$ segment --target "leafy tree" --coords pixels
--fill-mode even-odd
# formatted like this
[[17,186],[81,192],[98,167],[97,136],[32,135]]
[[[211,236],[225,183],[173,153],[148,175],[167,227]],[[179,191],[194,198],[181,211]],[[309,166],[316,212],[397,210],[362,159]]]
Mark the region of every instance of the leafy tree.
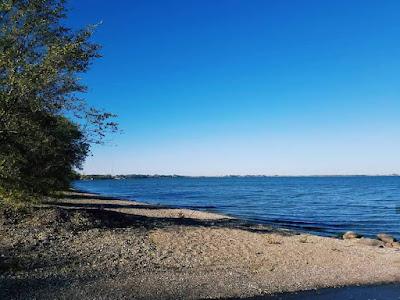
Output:
[[86,87],[79,80],[79,74],[87,71],[93,59],[100,57],[99,51],[100,46],[90,41],[94,26],[78,31],[74,31],[64,26],[61,21],[66,17],[65,0],[0,0],[0,198],[16,199],[16,195],[21,196],[41,194],[67,186],[74,168],[79,168],[89,151],[90,144],[102,143],[107,132],[117,130],[117,124],[112,121],[114,115],[88,106],[78,95],[86,91]]

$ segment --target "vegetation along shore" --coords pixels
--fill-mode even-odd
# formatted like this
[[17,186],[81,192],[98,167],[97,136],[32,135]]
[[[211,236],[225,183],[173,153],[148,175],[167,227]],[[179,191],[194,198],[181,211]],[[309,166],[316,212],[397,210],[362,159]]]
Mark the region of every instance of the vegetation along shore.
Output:
[[350,285],[400,281],[400,248],[398,243],[383,235],[378,240],[359,238],[355,233],[347,233],[343,239],[322,237],[248,223],[237,219],[217,214],[184,209],[176,209],[108,198],[77,192],[67,192],[56,198],[48,198],[42,203],[18,213],[13,210],[1,210],[0,233],[0,299],[24,299],[28,298],[53,299],[79,298],[84,299],[102,298],[169,299],[190,299],[244,297],[266,294]]

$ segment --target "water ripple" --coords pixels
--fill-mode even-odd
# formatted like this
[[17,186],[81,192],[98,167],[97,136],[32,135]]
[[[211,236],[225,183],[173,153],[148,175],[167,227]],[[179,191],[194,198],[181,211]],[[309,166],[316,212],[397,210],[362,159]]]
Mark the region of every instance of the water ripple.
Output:
[[119,180],[77,181],[73,184],[79,189],[134,200],[145,201],[150,203],[215,211],[262,223],[269,224],[325,235],[336,235],[347,230],[353,230],[368,236],[373,236],[382,231],[386,231],[400,238],[400,177],[264,177],[258,178],[249,177],[245,178],[158,178]]

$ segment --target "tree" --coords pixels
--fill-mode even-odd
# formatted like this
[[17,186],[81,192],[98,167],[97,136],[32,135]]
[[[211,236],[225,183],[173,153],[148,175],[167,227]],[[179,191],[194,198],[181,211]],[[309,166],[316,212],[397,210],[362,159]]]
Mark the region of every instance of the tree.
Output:
[[86,91],[86,87],[80,81],[78,75],[87,71],[93,59],[100,57],[99,51],[100,46],[90,41],[94,26],[78,31],[74,31],[62,25],[62,20],[66,17],[65,0],[0,0],[0,197],[12,199],[16,195],[33,195],[45,193],[67,186],[73,168],[79,168],[93,143],[102,143],[107,132],[117,131],[117,124],[112,121],[114,115],[88,106],[78,95]]

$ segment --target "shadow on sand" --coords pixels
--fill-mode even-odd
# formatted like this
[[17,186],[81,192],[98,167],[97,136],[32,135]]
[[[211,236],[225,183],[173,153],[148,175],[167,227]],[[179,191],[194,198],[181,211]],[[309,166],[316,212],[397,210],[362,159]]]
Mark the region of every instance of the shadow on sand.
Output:
[[[281,229],[266,225],[262,225],[239,219],[202,219],[187,217],[151,217],[138,214],[130,213],[128,209],[137,210],[157,210],[174,209],[166,206],[149,205],[130,203],[129,204],[109,203],[120,199],[94,196],[67,195],[65,199],[83,200],[98,199],[107,201],[107,203],[95,203],[65,202],[60,198],[58,201],[46,201],[46,208],[52,208],[57,207],[58,209],[65,210],[69,212],[75,211],[84,212],[98,227],[107,228],[143,227],[147,229],[160,228],[172,226],[198,226],[205,227],[238,229],[251,232],[264,233],[274,233],[286,236],[298,234],[297,233]],[[121,209],[125,211],[117,211]]]

